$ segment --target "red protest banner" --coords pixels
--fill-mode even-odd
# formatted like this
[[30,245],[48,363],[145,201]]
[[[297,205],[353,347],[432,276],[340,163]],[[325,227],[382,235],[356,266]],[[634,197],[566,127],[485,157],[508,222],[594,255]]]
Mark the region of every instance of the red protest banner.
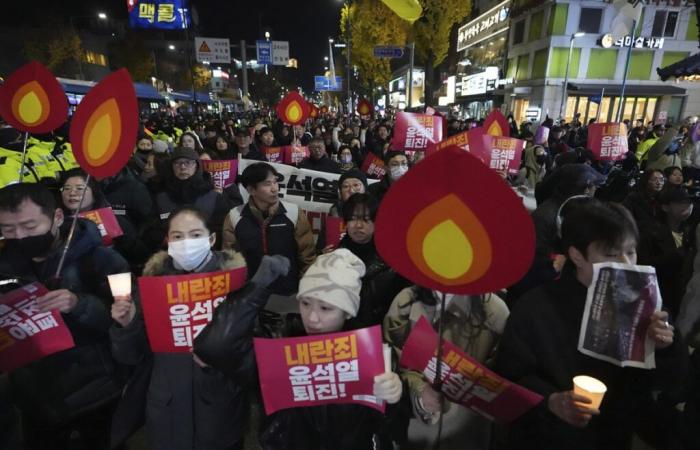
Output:
[[290,165],[296,165],[306,158],[310,156],[310,149],[306,146],[284,146],[283,149],[283,155],[284,163]]
[[469,144],[468,131],[465,131],[449,137],[448,137],[441,141],[436,143],[431,143],[428,147],[426,151],[426,156],[429,156],[442,149],[450,146],[454,145],[458,146],[462,148],[466,151],[469,151]]
[[[467,355],[459,348],[448,341],[444,341],[443,350],[444,357],[441,366],[442,393],[451,401],[465,406],[490,419],[505,422],[509,422],[517,418],[542,401],[543,397],[503,378],[486,368],[480,363]],[[437,334],[425,318],[421,317],[413,328],[403,348],[400,365],[422,373],[430,383],[434,382],[437,368],[436,353],[438,338]]]
[[597,159],[603,161],[615,161],[624,159],[628,151],[627,128],[624,123],[592,123],[588,128],[587,147],[592,150]]
[[284,155],[284,147],[261,147],[262,152],[270,163],[283,163]]
[[138,282],[147,334],[153,352],[174,353],[186,353],[190,351],[194,339],[212,319],[213,310],[224,300],[227,294],[238,289],[244,284],[246,277],[246,267],[227,271],[168,276],[157,276],[139,277]]
[[203,166],[203,170],[211,174],[215,187],[222,189],[226,188],[234,184],[236,179],[238,164],[238,160],[202,160]]
[[49,291],[42,284],[34,282],[0,296],[0,372],[8,372],[49,355],[69,349],[75,346],[71,333],[65,324],[59,311],[40,312],[36,300]]
[[[482,134],[480,139],[470,140],[470,152],[481,160],[490,168],[496,170],[502,170],[507,169],[510,174],[517,174],[520,169],[520,164],[523,150],[525,145],[525,141],[513,138],[500,136],[494,136],[487,134]],[[474,129],[469,132],[474,134],[478,129]]]
[[346,225],[344,221],[341,217],[326,216],[326,245],[330,245],[337,246],[342,238],[346,232]]
[[442,140],[443,134],[443,117],[426,114],[399,112],[397,114],[395,127],[391,145],[393,149],[400,150],[423,150],[427,149],[430,143],[436,143]]
[[123,235],[123,231],[120,226],[111,207],[107,207],[89,211],[85,211],[79,214],[80,217],[87,219],[96,224],[102,238],[103,244],[108,246],[112,244],[113,239]]
[[313,406],[325,404],[354,403],[365,405],[383,412],[386,405],[373,396],[374,376],[384,373],[381,332],[379,325],[352,331],[330,334],[280,339],[268,339],[254,338],[254,344],[259,376],[266,414],[270,415],[276,411],[287,408]]
[[380,179],[386,174],[386,170],[384,162],[381,158],[371,152],[367,154],[367,155],[362,165],[362,171],[370,177]]

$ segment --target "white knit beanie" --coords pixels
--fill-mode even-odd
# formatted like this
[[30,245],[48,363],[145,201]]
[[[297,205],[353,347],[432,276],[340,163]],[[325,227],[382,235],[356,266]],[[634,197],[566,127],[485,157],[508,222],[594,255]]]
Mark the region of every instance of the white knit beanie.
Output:
[[309,267],[300,281],[297,298],[311,298],[323,301],[339,308],[354,317],[357,315],[360,301],[360,292],[362,285],[361,279],[365,273],[365,265],[360,259],[347,249],[342,248],[329,253],[318,256],[314,263]]

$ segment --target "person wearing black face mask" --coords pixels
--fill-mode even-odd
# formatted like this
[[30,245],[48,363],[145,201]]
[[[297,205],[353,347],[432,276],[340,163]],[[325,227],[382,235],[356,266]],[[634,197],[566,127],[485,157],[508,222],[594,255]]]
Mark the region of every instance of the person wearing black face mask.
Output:
[[43,185],[22,183],[0,188],[0,231],[5,239],[5,245],[0,254],[0,273],[2,277],[22,280],[23,284],[38,281],[48,287],[50,291],[36,300],[40,312],[59,310],[75,341],[75,347],[35,361],[9,373],[10,386],[16,405],[22,414],[22,429],[26,449],[68,448],[69,441],[87,449],[110,449],[109,434],[111,417],[122,389],[122,384],[109,349],[109,328],[111,324],[109,305],[111,298],[106,275],[130,271],[128,265],[119,254],[103,246],[97,227],[91,221],[79,219],[59,277],[54,278],[70,225],[52,194]]
[[546,173],[547,154],[543,146],[539,145],[529,147],[525,148],[522,159],[523,161],[523,165],[517,178],[513,185],[522,186],[533,192],[537,183],[543,180]]

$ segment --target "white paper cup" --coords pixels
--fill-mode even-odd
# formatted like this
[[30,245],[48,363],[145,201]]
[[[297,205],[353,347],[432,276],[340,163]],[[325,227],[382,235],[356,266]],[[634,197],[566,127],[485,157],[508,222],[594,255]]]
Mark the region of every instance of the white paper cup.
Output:
[[113,274],[107,276],[109,284],[113,297],[122,297],[127,296],[131,294],[131,275],[130,271],[125,273]]
[[591,400],[593,404],[581,404],[583,406],[594,409],[598,409],[607,390],[607,388],[604,383],[595,378],[589,376],[581,375],[573,378],[574,388],[575,393]]

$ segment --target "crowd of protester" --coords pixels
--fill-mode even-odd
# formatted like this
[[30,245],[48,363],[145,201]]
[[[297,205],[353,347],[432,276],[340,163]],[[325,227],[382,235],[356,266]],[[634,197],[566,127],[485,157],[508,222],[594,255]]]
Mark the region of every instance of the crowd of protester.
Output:
[[[34,280],[44,283],[51,291],[37,300],[43,311],[59,309],[75,341],[75,347],[2,375],[4,388],[0,393],[0,443],[33,450],[129,448],[133,434],[146,432],[148,448],[168,450],[293,449],[422,449],[432,447],[441,417],[442,449],[630,449],[643,444],[659,450],[700,449],[695,426],[700,420],[700,363],[694,350],[700,339],[700,258],[697,249],[699,211],[693,207],[700,195],[700,145],[690,137],[696,118],[669,125],[627,122],[629,151],[620,162],[599,161],[587,146],[588,125],[579,121],[518,124],[509,116],[510,135],[526,141],[518,175],[500,174],[518,195],[531,200],[536,239],[534,260],[526,275],[513,285],[483,296],[450,295],[444,317],[438,308],[441,293],[410,283],[383,260],[374,243],[375,216],[388,189],[425,157],[424,152],[392,147],[393,115],[351,116],[331,112],[290,128],[268,110],[254,112],[194,115],[165,112],[144,115],[132,158],[117,175],[97,181],[75,166],[52,176],[38,176],[35,183],[12,183],[0,189],[0,271],[3,293]],[[267,417],[259,413],[260,396],[252,340],[254,336],[273,337],[328,333],[380,325],[395,358],[393,369],[374,378],[374,395],[389,402],[385,414],[359,405],[332,405],[284,410]],[[227,345],[221,351],[186,354],[153,353],[149,347],[137,287],[128,302],[112,298],[105,275],[123,272],[152,276],[210,272],[246,266],[249,279],[245,287],[232,294],[202,335],[225,331]],[[577,352],[578,334],[594,263],[617,262],[654,266],[664,306],[650,318],[648,335],[656,348],[656,369],[621,368]],[[442,321],[445,338],[500,375],[545,397],[542,403],[510,424],[498,424],[446,399],[420,373],[397,366],[407,335],[422,316],[436,328]],[[328,216],[342,218],[348,230],[338,245],[326,242],[324,222],[316,237],[304,209],[279,197],[278,171],[267,161],[268,149],[283,146],[307,147],[308,154],[297,167],[339,175],[337,195]],[[111,206],[123,234],[106,245],[93,222],[79,217],[60,278],[53,277],[75,214]],[[230,187],[217,187],[202,160],[253,160]],[[599,409],[572,391],[572,377],[583,372],[607,384],[608,393]],[[283,314],[265,310],[271,293],[296,304],[296,313]],[[0,147],[20,151],[20,133],[6,126],[0,129]],[[362,166],[371,155],[384,161],[385,176],[373,182]],[[447,136],[481,125],[480,120],[447,118]],[[37,138],[58,147],[67,145],[61,131]]]

